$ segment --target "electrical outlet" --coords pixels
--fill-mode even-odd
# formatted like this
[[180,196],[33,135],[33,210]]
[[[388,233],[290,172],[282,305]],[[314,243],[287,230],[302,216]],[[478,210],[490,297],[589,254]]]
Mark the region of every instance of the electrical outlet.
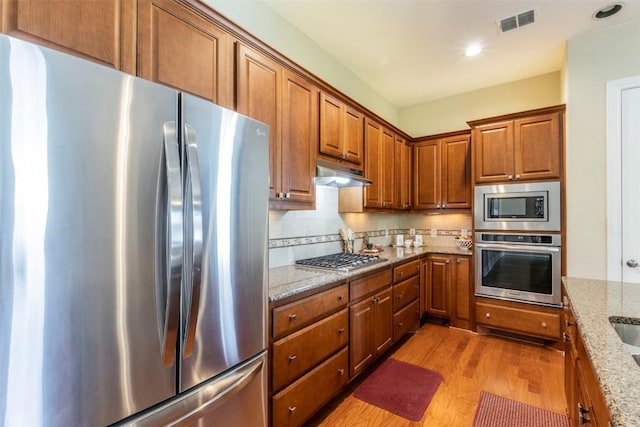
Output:
[[409,235],[411,236],[415,236],[415,228],[410,228],[409,231]]
[[461,236],[465,238],[468,237],[468,233],[467,229],[462,229],[461,232]]
[[437,229],[431,229],[430,232],[430,236],[433,237],[437,237]]

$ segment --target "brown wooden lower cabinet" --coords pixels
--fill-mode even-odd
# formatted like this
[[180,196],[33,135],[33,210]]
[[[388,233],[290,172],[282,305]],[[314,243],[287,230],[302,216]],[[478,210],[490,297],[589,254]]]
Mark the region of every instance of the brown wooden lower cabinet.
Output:
[[396,342],[410,331],[418,329],[420,322],[420,313],[419,300],[415,299],[413,302],[394,314],[393,319],[394,330],[393,331],[393,340]]
[[348,348],[344,349],[277,394],[272,398],[273,420],[273,426],[288,427],[298,426],[303,423],[339,391],[348,381]]
[[565,346],[565,392],[571,427],[588,426],[598,426],[605,427],[609,425],[610,419],[609,411],[599,386],[595,372],[588,356],[578,327],[576,323],[574,314],[569,306],[564,306],[563,311],[563,331]]
[[474,313],[471,308],[473,299],[471,260],[469,256],[438,254],[429,254],[424,262],[423,301],[422,313],[432,316],[449,319],[451,325],[457,327],[468,329],[474,329]]
[[350,306],[350,379],[358,374],[379,355],[385,351],[393,344],[393,334],[392,319],[393,313],[392,306],[392,291],[390,283],[387,287],[357,303]]
[[561,310],[555,308],[495,299],[478,297],[475,304],[476,318],[476,322],[480,326],[546,339],[557,340],[561,340],[561,333],[560,322]]

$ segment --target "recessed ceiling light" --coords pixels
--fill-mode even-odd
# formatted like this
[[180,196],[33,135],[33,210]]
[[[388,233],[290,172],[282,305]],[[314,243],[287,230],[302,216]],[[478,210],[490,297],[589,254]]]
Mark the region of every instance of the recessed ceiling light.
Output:
[[599,19],[603,19],[611,16],[619,12],[622,8],[624,4],[622,3],[613,3],[608,5],[601,8],[594,13],[594,18]]
[[478,55],[480,52],[481,54],[482,48],[478,45],[471,45],[466,49],[465,54],[466,56],[470,57]]

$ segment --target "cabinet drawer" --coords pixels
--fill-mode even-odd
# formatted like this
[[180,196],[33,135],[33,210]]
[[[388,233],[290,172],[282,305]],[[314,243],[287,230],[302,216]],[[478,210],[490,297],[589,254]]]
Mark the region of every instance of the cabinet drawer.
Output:
[[273,344],[273,390],[277,391],[290,383],[338,350],[348,344],[349,336],[348,324],[349,326],[348,308],[341,311],[292,334]]
[[419,296],[419,289],[420,279],[418,275],[394,285],[393,290],[393,309],[394,313],[413,301]]
[[277,339],[283,336],[301,328],[318,319],[341,308],[346,307],[348,300],[348,286],[345,284],[340,286],[283,306],[273,309],[273,338]]
[[392,283],[392,273],[390,268],[385,270],[384,270],[362,278],[354,280],[350,282],[350,300],[354,301],[362,297],[372,293]]
[[394,325],[393,338],[394,342],[399,339],[411,330],[414,330],[418,328],[420,319],[419,310],[419,301],[416,299],[415,301],[395,314],[393,320]]
[[348,382],[348,349],[345,348],[322,364],[272,398],[273,418],[272,425],[280,427],[289,426],[298,426],[302,424],[342,388]]
[[546,312],[542,306],[537,310],[533,307],[530,309],[522,307],[504,306],[495,304],[480,302],[476,302],[476,320],[478,324],[489,327],[522,333],[530,335],[553,339],[560,339],[560,311],[557,313]]
[[418,274],[420,270],[420,260],[410,261],[399,266],[394,267],[393,272],[393,279],[394,283],[407,279]]

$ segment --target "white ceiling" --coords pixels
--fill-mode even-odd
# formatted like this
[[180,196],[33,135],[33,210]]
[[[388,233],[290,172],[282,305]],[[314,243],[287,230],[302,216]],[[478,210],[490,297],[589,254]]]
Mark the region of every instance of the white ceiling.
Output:
[[[564,59],[567,40],[581,33],[640,19],[640,0],[624,0],[624,7],[618,14],[603,20],[592,18],[594,12],[614,0],[262,0],[270,6],[390,102],[398,107],[407,106],[478,89],[560,70]],[[538,11],[536,23],[499,35],[496,21],[534,8]],[[464,50],[471,43],[478,43],[485,49],[477,57],[465,57]]]

